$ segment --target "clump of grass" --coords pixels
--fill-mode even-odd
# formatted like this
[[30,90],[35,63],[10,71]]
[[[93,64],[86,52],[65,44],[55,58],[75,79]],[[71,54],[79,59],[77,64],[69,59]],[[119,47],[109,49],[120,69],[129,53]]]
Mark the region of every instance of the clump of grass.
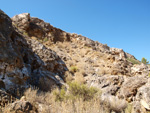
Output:
[[58,101],[62,101],[66,99],[67,99],[67,97],[66,92],[64,88],[63,87],[60,91],[57,89],[53,91],[53,93],[55,96],[55,100]]
[[65,75],[64,79],[65,77],[65,82],[68,83],[68,82],[72,82],[74,79],[72,75],[69,71],[67,71],[66,70]]
[[150,71],[148,76],[150,77]]
[[78,71],[78,68],[75,66],[71,66],[70,68],[70,72],[74,73]]
[[82,73],[81,72],[77,72],[73,75],[75,75],[74,78],[77,83],[81,84],[85,84],[86,82],[84,77]]
[[23,34],[25,36],[29,36],[29,34],[28,33],[24,31]]
[[131,58],[127,58],[128,61],[134,64],[141,64],[141,62],[135,59]]
[[48,38],[46,36],[43,40],[43,42],[47,42],[48,40]]
[[132,113],[132,111],[133,105],[128,103],[126,110],[125,108],[125,113]]

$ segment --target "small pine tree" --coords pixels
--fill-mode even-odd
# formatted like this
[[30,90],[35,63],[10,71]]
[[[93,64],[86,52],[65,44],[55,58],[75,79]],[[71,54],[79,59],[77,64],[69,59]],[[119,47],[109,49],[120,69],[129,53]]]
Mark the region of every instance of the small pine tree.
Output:
[[148,64],[150,62],[148,61],[147,60],[147,59],[143,57],[141,61],[143,64]]

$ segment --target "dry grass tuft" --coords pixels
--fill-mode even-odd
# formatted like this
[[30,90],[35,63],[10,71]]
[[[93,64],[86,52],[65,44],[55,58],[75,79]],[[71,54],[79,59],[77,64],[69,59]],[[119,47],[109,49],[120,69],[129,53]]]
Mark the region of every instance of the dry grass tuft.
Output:
[[80,84],[85,84],[86,82],[84,78],[84,75],[82,73],[78,72],[76,72],[74,77],[76,82],[78,82]]
[[70,72],[74,73],[78,71],[78,70],[77,66],[71,66],[70,68]]
[[[83,84],[80,84],[76,82],[67,83],[69,87],[67,91],[65,88],[60,89],[56,89],[51,92],[42,92],[37,89],[35,89],[29,88],[29,89],[25,91],[23,99],[20,100],[25,101],[23,100],[28,101],[37,108],[38,112],[45,113],[88,113],[109,113],[113,111],[121,113],[123,111],[125,111],[125,113],[129,113],[131,110],[131,106],[129,106],[127,107],[126,103],[124,100],[120,100],[115,97],[108,97],[110,96],[101,97],[101,92],[97,89],[93,87],[89,87]],[[125,109],[126,107],[126,111]]]

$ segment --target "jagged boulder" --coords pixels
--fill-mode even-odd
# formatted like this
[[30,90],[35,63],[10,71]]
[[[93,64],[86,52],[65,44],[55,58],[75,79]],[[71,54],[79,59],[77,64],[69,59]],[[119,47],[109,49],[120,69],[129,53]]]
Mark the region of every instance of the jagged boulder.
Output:
[[95,87],[100,88],[102,90],[103,94],[115,95],[119,89],[120,89],[123,82],[124,82],[124,78],[120,76],[114,75],[103,75],[105,76],[96,77],[92,79],[92,76],[91,78],[88,82],[88,84],[90,84]]
[[14,25],[18,28],[22,30],[27,30],[29,28],[30,20],[30,14],[28,13],[25,13],[17,15],[12,18],[13,22]]
[[15,101],[14,103],[10,104],[6,107],[5,107],[3,111],[5,113],[9,113],[7,112],[11,113],[9,112],[22,113],[38,113],[37,110],[30,102],[26,101],[22,101],[18,100],[20,101]]
[[116,55],[117,56],[121,59],[123,59],[127,58],[126,54],[125,53],[122,49],[115,48],[111,48],[110,50],[112,55]]
[[150,92],[150,78],[148,78],[148,82],[144,85],[138,89],[138,92],[136,96],[136,100],[140,102],[143,107],[148,110],[150,110],[150,103],[149,105],[150,101],[150,94],[149,96]]
[[148,76],[148,75],[150,71],[150,67],[149,69],[148,65],[142,64],[140,65],[135,65],[132,67],[131,68],[131,73],[134,75],[139,75]]
[[124,98],[128,101],[130,102],[135,100],[135,96],[137,93],[139,88],[146,84],[147,82],[147,78],[146,78],[142,76],[136,76],[132,77],[129,77],[125,79],[124,83],[123,83],[121,88],[120,89],[118,93],[118,97],[120,98]]

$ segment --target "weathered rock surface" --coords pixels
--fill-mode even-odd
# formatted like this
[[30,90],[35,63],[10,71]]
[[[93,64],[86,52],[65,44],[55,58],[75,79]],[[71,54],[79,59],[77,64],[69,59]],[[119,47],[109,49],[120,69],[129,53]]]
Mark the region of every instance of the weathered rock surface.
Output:
[[144,85],[138,89],[138,92],[136,96],[136,101],[139,101],[142,105],[142,106],[146,108],[144,109],[150,110],[150,103],[149,105],[150,101],[150,94],[149,96],[150,92],[150,80],[148,77],[148,82]]
[[146,65],[144,64],[140,64],[142,65],[134,65],[131,69],[131,73],[134,75],[139,75],[148,76],[149,72],[150,72],[150,68]]
[[27,30],[29,26],[30,16],[30,14],[28,13],[22,13],[24,14],[14,16],[12,19],[13,20],[16,27],[18,27],[23,30]]
[[136,76],[132,77],[126,78],[125,82],[123,83],[118,95],[120,98],[124,98],[128,100],[130,102],[135,100],[135,96],[136,96],[138,89],[147,83],[147,78],[146,78],[142,76]]
[[[65,64],[55,52],[51,50],[46,48],[44,45],[37,41],[33,39],[31,39],[27,36],[22,35],[18,29],[13,27],[11,19],[2,11],[0,11],[0,82],[1,86],[0,87],[4,89],[8,92],[14,95],[16,95],[17,90],[22,90],[28,87],[31,85],[38,87],[43,90],[47,91],[51,89],[52,85],[61,85],[60,81],[54,76],[58,76],[63,79],[63,75],[67,68]],[[29,14],[22,14],[22,15],[14,17],[14,19],[18,27],[23,30],[27,30],[29,22]]]
[[107,94],[112,95],[116,95],[116,94],[121,87],[123,82],[124,82],[124,78],[122,76],[112,75],[103,75],[105,76],[96,77],[92,79],[91,78],[91,83],[87,83],[90,84],[92,84],[90,85],[101,89],[103,93],[109,95]]
[[28,13],[25,13],[17,15],[12,18],[13,24],[21,30],[25,32],[26,30],[26,32],[30,37],[33,36],[34,36],[40,39],[48,39],[54,42],[55,44],[58,41],[69,41],[70,39],[69,34],[57,28],[55,28],[48,23],[47,23],[40,19],[34,17],[30,17],[30,14]]
[[36,109],[30,102],[26,101],[22,101],[18,100],[20,101],[16,101],[13,103],[8,105],[3,111],[5,113],[11,112],[20,113],[38,113]]
[[0,110],[2,106],[3,107],[7,104],[15,101],[16,99],[10,94],[5,91],[0,89]]

